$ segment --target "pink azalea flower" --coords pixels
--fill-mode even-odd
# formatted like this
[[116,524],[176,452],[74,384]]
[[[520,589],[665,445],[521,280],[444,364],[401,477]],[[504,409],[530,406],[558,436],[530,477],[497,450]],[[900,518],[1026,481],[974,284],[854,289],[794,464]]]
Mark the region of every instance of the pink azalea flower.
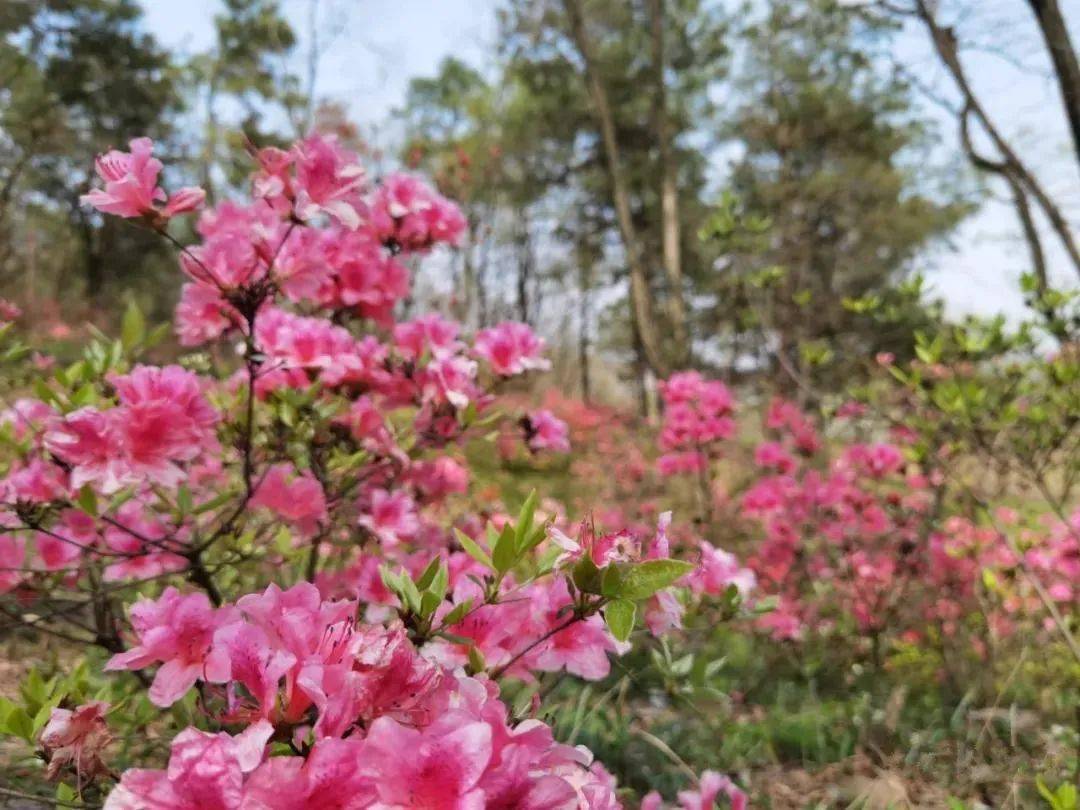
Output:
[[[587,619],[577,621],[556,633],[524,657],[527,668],[544,672],[554,672],[563,669],[586,680],[599,680],[607,676],[610,671],[608,652],[623,654],[630,646],[615,641],[599,616],[592,616]],[[530,629],[529,635],[534,638],[541,636],[565,623],[568,619],[563,609],[571,601],[564,580],[558,579],[542,585],[538,583],[530,589],[536,626]]]
[[229,679],[230,667],[227,651],[213,645],[214,635],[218,628],[235,619],[234,609],[214,609],[204,593],[181,595],[174,587],[168,587],[158,600],[142,599],[131,608],[131,622],[140,643],[128,651],[114,655],[105,666],[106,671],[141,669],[153,663],[162,663],[149,690],[149,697],[155,705],[166,707],[178,700],[200,679],[212,683],[222,683]]
[[53,418],[57,416],[55,409],[40,400],[28,398],[22,398],[15,400],[12,406],[0,412],[0,425],[11,425],[12,437],[20,441],[31,435],[36,437],[43,432],[45,426]]
[[108,702],[92,701],[72,709],[53,708],[49,719],[42,731],[39,739],[48,763],[47,777],[55,780],[66,766],[72,765],[75,769],[80,782],[109,773],[109,769],[102,760],[103,751],[112,738],[105,722],[105,715],[109,707]]
[[271,757],[252,773],[245,786],[243,810],[364,810],[370,807],[376,796],[374,786],[370,778],[363,773],[364,743],[355,739],[328,739],[317,741],[307,757]]
[[45,437],[45,445],[54,455],[73,466],[71,485],[76,489],[91,482],[108,495],[129,484],[138,484],[149,480],[168,487],[177,487],[184,475],[178,463],[193,460],[204,451],[216,445],[214,429],[218,416],[202,394],[201,385],[195,375],[177,366],[157,367],[138,366],[126,375],[113,375],[110,380],[117,392],[121,404],[107,411],[83,407],[52,423]]
[[548,450],[559,452],[566,452],[570,451],[569,430],[567,424],[556,417],[549,410],[538,410],[530,413],[522,420],[525,430],[527,446],[533,451]]
[[759,467],[773,469],[782,474],[790,473],[795,467],[795,460],[779,442],[762,442],[755,450],[755,462]]
[[376,627],[353,631],[338,644],[333,655],[309,662],[300,673],[297,686],[314,702],[320,717],[314,729],[316,737],[343,735],[358,720],[366,721],[386,714],[415,724],[430,723],[432,718],[426,703],[441,681],[442,673],[439,668],[419,655],[400,629],[389,631]]
[[166,193],[156,184],[163,164],[152,156],[153,142],[150,138],[136,138],[129,143],[130,153],[113,150],[97,157],[95,164],[97,175],[106,184],[104,189],[95,189],[80,198],[80,203],[91,205],[104,213],[130,218],[153,214],[168,217],[194,210],[203,204],[205,193],[201,188],[194,187],[179,189],[160,210],[156,204],[166,201]]
[[578,527],[578,540],[573,540],[554,525],[547,527],[547,537],[564,552],[556,561],[555,566],[559,568],[572,564],[585,556],[590,557],[598,569],[613,563],[632,562],[641,559],[641,544],[635,536],[626,531],[598,534],[592,520],[583,520]]
[[290,464],[277,464],[269,469],[250,502],[251,507],[265,507],[284,520],[295,526],[303,535],[312,535],[327,516],[326,496],[321,485],[308,471],[298,475]]
[[410,321],[397,324],[393,331],[394,345],[403,356],[415,362],[427,354],[437,357],[456,353],[465,346],[457,339],[459,329],[458,325],[445,319],[436,312]]
[[354,438],[372,452],[381,455],[389,453],[394,448],[394,443],[382,411],[369,396],[364,395],[357,398],[352,404],[347,415],[342,420]]
[[14,468],[4,479],[0,480],[0,499],[7,503],[12,504],[19,502],[43,504],[66,499],[69,493],[66,476],[60,467],[38,459],[33,459],[28,464]]
[[17,587],[25,577],[25,572],[21,571],[26,566],[25,555],[25,538],[19,534],[0,534],[0,594],[6,593]]
[[545,343],[541,338],[537,337],[528,325],[514,322],[503,322],[494,327],[482,330],[477,334],[474,344],[474,353],[488,364],[492,372],[500,376],[512,376],[532,370],[546,370],[550,368],[550,362],[542,356],[545,349]]
[[488,725],[481,722],[469,723],[444,731],[434,727],[422,730],[408,728],[387,717],[381,717],[372,724],[365,742],[363,767],[375,783],[378,797],[371,810],[482,810],[485,806],[484,794],[477,785],[491,757],[492,733]]
[[94,206],[104,213],[114,214],[123,217],[137,217],[153,210],[155,203],[166,200],[165,192],[157,186],[157,179],[162,167],[162,162],[152,157],[153,143],[149,138],[136,138],[129,143],[130,153],[113,150],[97,157],[95,167],[99,178],[105,182],[105,190],[95,189],[81,198],[79,202]]
[[681,807],[685,810],[712,810],[716,805],[717,797],[721,795],[726,796],[733,810],[745,810],[748,806],[748,800],[746,796],[728,777],[712,771],[706,771],[701,774],[698,791],[681,791],[678,796]]
[[256,769],[263,759],[265,746],[274,732],[272,724],[262,721],[251,726],[235,737],[223,733],[211,734],[191,728],[182,731],[172,742],[170,759],[166,770],[133,769],[124,772],[120,782],[109,795],[105,804],[106,810],[240,810],[243,803],[244,775]]
[[260,594],[249,594],[240,598],[236,604],[247,618],[266,632],[274,648],[280,647],[293,654],[298,662],[317,654],[327,635],[327,629],[349,621],[355,610],[355,604],[345,601],[324,601],[316,587],[309,583],[300,583],[284,591],[272,583]]
[[741,596],[744,600],[756,586],[756,579],[752,570],[741,566],[736,558],[731,554],[713,546],[703,539],[699,544],[701,559],[697,568],[690,574],[689,582],[694,592],[715,595],[722,595],[730,585],[735,585]]
[[110,551],[127,556],[109,558],[110,563],[105,569],[104,578],[107,582],[131,579],[148,579],[169,572],[178,572],[187,569],[188,560],[180,554],[180,544],[170,538],[170,531],[160,519],[151,513],[136,499],[123,504],[117,512],[114,523],[107,525],[104,532],[104,544]]
[[81,558],[85,550],[97,542],[98,536],[94,519],[79,509],[66,509],[61,513],[60,518],[48,532],[35,532],[34,537],[38,563],[43,570],[48,571],[66,570],[77,560]]
[[22,316],[22,309],[16,304],[6,299],[0,298],[0,323],[9,323],[14,321]]
[[243,622],[235,622],[221,627],[214,633],[213,646],[215,650],[223,650],[228,657],[231,680],[241,684],[257,703],[259,717],[268,718],[276,707],[276,700],[280,681],[296,663],[296,657],[289,651],[272,647],[268,635],[257,626]]
[[366,183],[366,173],[357,156],[339,145],[334,137],[313,134],[293,147],[296,195],[294,210],[299,219],[307,220],[320,212],[325,212],[351,230],[356,230],[360,223],[358,195]]
[[406,174],[395,173],[388,176],[373,194],[369,207],[369,216],[372,227],[382,241],[396,249],[411,251],[426,251],[437,243],[458,244],[468,224],[457,206],[434,192],[420,179]]
[[447,403],[460,410],[466,408],[470,401],[479,399],[480,392],[475,383],[477,368],[476,363],[466,357],[458,355],[445,355],[435,358],[425,366],[419,378],[424,402]]
[[218,290],[208,284],[194,283],[185,283],[182,288],[180,299],[175,310],[176,333],[182,346],[196,346],[218,338],[242,321],[241,317],[221,296]]
[[301,369],[317,376],[324,384],[333,386],[352,381],[362,381],[369,378],[381,363],[385,354],[383,347],[373,340],[357,340],[346,329],[334,325],[325,319],[297,316],[280,309],[270,308],[261,312],[256,325],[256,336],[261,348],[273,360],[273,367],[284,370]]
[[358,521],[359,525],[367,529],[386,547],[392,547],[415,536],[421,527],[415,503],[407,493],[400,491],[391,492],[384,489],[371,489],[365,498]]
[[408,477],[422,499],[427,502],[438,502],[453,494],[462,494],[467,491],[470,475],[468,469],[453,459],[446,456],[441,456],[429,461],[418,461],[409,468]]

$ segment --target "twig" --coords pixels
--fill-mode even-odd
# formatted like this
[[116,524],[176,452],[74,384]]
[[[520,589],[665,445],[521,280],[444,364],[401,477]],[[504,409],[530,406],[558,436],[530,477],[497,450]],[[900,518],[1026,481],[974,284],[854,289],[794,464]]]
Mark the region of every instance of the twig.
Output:
[[87,810],[87,808],[99,808],[102,806],[97,804],[75,803],[69,802],[53,797],[47,797],[6,788],[0,788],[0,796],[7,796],[13,798],[24,799],[39,802],[42,806],[49,807],[80,808]]

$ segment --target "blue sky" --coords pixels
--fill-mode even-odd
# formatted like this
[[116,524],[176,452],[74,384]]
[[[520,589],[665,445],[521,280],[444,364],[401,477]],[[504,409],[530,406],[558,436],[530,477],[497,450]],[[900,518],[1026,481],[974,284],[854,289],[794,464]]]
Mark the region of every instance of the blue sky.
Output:
[[[452,54],[482,67],[496,40],[495,10],[499,0],[318,0],[320,61],[317,95],[342,100],[376,143],[386,144],[385,122],[392,109],[402,101],[410,77],[432,73],[441,59]],[[1019,144],[1051,192],[1058,195],[1073,223],[1080,222],[1080,168],[1072,153],[1056,87],[1049,79],[1049,64],[1026,4],[1012,0],[978,0],[974,3],[947,3],[962,37],[980,46],[966,56],[967,69],[1001,128]],[[933,289],[945,298],[951,313],[1002,311],[1014,315],[1023,310],[1015,282],[1027,266],[1027,257],[1010,204],[992,201],[956,233],[951,248],[928,258],[928,277]],[[148,28],[167,46],[187,54],[208,46],[212,36],[212,16],[220,7],[219,0],[143,0]],[[901,39],[897,53],[905,67],[924,78],[932,94],[951,98],[951,85],[928,49],[923,31],[911,31]],[[297,69],[302,72],[307,46],[309,0],[283,0],[283,6],[301,38]],[[955,126],[928,100],[927,113],[939,118],[945,151],[955,144]],[[1075,286],[1077,276],[1061,262],[1061,252],[1054,247],[1048,252],[1058,280]],[[1069,22],[1080,43],[1080,7],[1074,6]]]

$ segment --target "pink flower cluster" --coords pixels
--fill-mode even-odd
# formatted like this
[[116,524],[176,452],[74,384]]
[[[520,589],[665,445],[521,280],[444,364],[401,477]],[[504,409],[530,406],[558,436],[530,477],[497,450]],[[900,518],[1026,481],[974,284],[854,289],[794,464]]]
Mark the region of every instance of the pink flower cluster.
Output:
[[158,177],[163,167],[161,161],[152,157],[153,143],[149,138],[138,138],[130,141],[128,153],[112,150],[98,157],[95,164],[96,172],[105,185],[104,189],[95,189],[81,197],[81,203],[94,206],[102,212],[128,218],[147,217],[155,221],[162,221],[176,215],[193,211],[202,205],[205,199],[205,191],[197,187],[182,188],[169,197],[158,185]]
[[476,337],[474,349],[475,355],[486,362],[491,371],[496,375],[505,377],[517,375],[532,370],[547,370],[551,363],[543,357],[545,342],[536,336],[527,325],[513,322],[503,322],[492,328],[481,330]]
[[[495,679],[562,672],[599,680],[626,649],[604,622],[611,596],[573,584],[570,567],[585,561],[615,575],[668,558],[667,515],[649,544],[647,527],[569,539],[557,567],[543,567],[545,525],[563,520],[561,507],[543,502],[518,535],[506,515],[462,497],[470,487],[462,439],[497,418],[489,391],[509,377],[548,368],[543,341],[527,325],[503,322],[468,339],[454,323],[434,314],[396,323],[394,311],[409,291],[403,256],[458,242],[465,225],[457,208],[412,177],[394,176],[372,186],[357,156],[332,139],[314,135],[286,150],[260,150],[251,204],[223,203],[198,217],[197,243],[180,251],[186,281],[176,313],[178,334],[186,346],[235,339],[237,355],[214,348],[189,360],[192,367],[225,369],[212,381],[180,366],[129,366],[142,344],[120,343],[42,382],[41,400],[20,400],[0,415],[0,426],[16,453],[0,483],[0,594],[61,623],[67,614],[49,613],[56,588],[84,593],[99,610],[57,631],[109,649],[108,671],[150,671],[148,700],[165,709],[197,689],[197,708],[215,734],[187,727],[174,737],[167,768],[128,770],[106,801],[113,808],[617,808],[614,780],[583,750],[557,744],[549,727],[534,719],[511,723]],[[169,217],[202,203],[193,191],[167,198],[156,183],[162,168],[145,138],[98,161],[104,186],[85,201],[163,232]],[[54,776],[75,770],[79,786],[106,774],[102,753],[109,739],[103,704],[56,709],[40,741]],[[750,588],[751,580],[726,554],[703,543],[700,573],[669,560],[653,566],[683,578],[681,592],[638,586],[645,624],[656,635],[681,625],[685,595]],[[569,428],[544,407],[505,421],[531,452],[568,450]],[[695,437],[711,444],[723,435],[721,391],[705,382],[683,402],[702,416]],[[277,574],[287,566],[303,584],[230,598],[228,588]],[[134,584],[156,595],[130,606],[130,636],[121,627],[116,594]],[[181,580],[202,590],[178,591]]]
[[[697,790],[678,792],[679,810],[714,810],[720,797],[724,795],[732,810],[745,810],[749,807],[748,798],[728,777],[713,771],[706,771],[701,774]],[[663,810],[662,797],[654,790],[643,799],[640,810]]]
[[703,471],[719,451],[718,444],[734,435],[734,397],[722,382],[706,380],[699,372],[685,371],[674,374],[666,381],[661,382],[660,390],[664,403],[664,420],[659,441],[664,454],[658,459],[657,465],[660,472],[665,475]]
[[176,487],[184,477],[182,466],[216,447],[215,427],[219,416],[204,397],[202,384],[197,376],[177,366],[158,367],[138,366],[130,374],[113,376],[110,380],[116,392],[117,406],[103,410],[88,406],[51,421],[44,436],[45,449],[71,468],[70,484],[75,490],[90,482],[106,493],[112,493],[124,486],[149,480],[167,487]]
[[[852,617],[862,631],[880,630],[894,618],[910,588],[924,573],[923,557],[915,551],[920,547],[923,518],[931,502],[928,482],[922,476],[905,474],[906,463],[900,449],[890,444],[849,444],[830,462],[811,420],[790,402],[777,399],[771,403],[765,426],[774,434],[758,445],[753,456],[761,472],[739,501],[742,514],[763,529],[766,537],[749,561],[766,593],[779,597],[778,608],[760,621],[777,638],[800,637],[808,626],[825,631],[841,617]],[[815,595],[814,583],[829,583],[828,596]]]
[[[314,586],[300,585],[285,591],[272,587],[215,610],[200,593],[185,596],[170,588],[160,599],[139,601],[131,611],[139,645],[109,661],[110,669],[136,669],[160,662],[150,694],[155,703],[168,706],[201,680],[204,702],[217,704],[224,719],[248,724],[239,736],[188,729],[175,738],[167,770],[127,770],[105,805],[115,810],[169,807],[175,810],[213,808],[451,808],[514,807],[540,810],[616,807],[612,782],[586,751],[555,743],[550,729],[535,719],[512,725],[493,681],[462,676],[419,655],[400,628],[357,625],[355,602],[323,600]],[[271,738],[289,741],[297,755],[272,755],[267,746]]]

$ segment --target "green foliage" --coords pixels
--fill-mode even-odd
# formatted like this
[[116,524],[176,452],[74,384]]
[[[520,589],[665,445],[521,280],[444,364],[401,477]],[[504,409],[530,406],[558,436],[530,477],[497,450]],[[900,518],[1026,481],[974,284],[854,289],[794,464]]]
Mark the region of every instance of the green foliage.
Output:
[[96,298],[110,285],[160,283],[158,272],[166,267],[166,252],[152,234],[104,220],[80,207],[77,196],[87,187],[95,154],[113,146],[124,146],[133,135],[152,132],[158,140],[169,140],[172,119],[181,106],[178,73],[171,56],[140,28],[141,8],[132,0],[19,0],[0,17],[0,149],[0,284],[19,278],[19,295],[67,298],[72,286]]
[[1055,790],[1051,790],[1045,783],[1041,777],[1036,777],[1036,784],[1040,795],[1051,810],[1075,810],[1078,806],[1076,785],[1066,782],[1060,783]]
[[[700,235],[718,254],[724,271],[708,280],[718,306],[704,318],[742,353],[764,340],[788,368],[780,376],[792,390],[791,372],[829,391],[858,370],[861,359],[885,351],[906,357],[913,330],[930,325],[941,313],[905,284],[923,250],[946,236],[972,208],[957,193],[939,194],[932,167],[911,162],[927,143],[927,123],[916,115],[909,87],[902,80],[879,70],[871,53],[889,32],[864,23],[832,0],[784,1],[750,17],[744,33],[750,55],[740,79],[742,105],[727,124],[726,134],[745,148],[733,169],[730,183]],[[761,285],[761,271],[768,270],[771,284]]]

